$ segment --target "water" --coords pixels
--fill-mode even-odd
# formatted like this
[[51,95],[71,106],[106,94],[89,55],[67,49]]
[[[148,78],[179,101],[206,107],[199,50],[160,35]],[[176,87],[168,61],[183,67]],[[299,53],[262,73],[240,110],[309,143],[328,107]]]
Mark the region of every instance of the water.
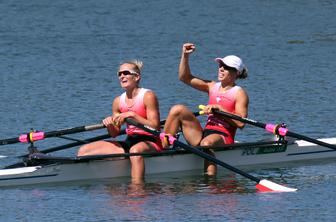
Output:
[[[153,89],[159,97],[161,115],[163,119],[173,104],[182,103],[197,111],[197,105],[206,103],[207,96],[178,82],[177,70],[181,48],[184,42],[194,42],[198,47],[190,62],[193,73],[205,79],[215,79],[217,66],[212,59],[229,54],[237,54],[243,58],[249,69],[249,78],[239,83],[248,91],[250,98],[249,117],[262,122],[286,122],[289,128],[302,134],[316,138],[335,136],[334,99],[336,84],[334,57],[336,53],[336,24],[334,20],[335,2],[326,0],[260,1],[225,1],[215,0],[194,2],[190,0],[178,1],[63,1],[0,1],[0,57],[1,117],[0,132],[1,138],[12,137],[32,129],[51,130],[96,123],[110,113],[112,99],[122,92],[115,74],[118,64],[122,61],[139,57],[145,63],[142,86]],[[236,221],[320,221],[331,220],[335,217],[333,193],[336,179],[335,163],[323,163],[319,165],[250,171],[254,175],[299,188],[298,193],[260,194],[255,191],[253,182],[235,175],[229,176],[220,174],[217,180],[207,181],[199,172],[189,175],[168,175],[162,178],[148,177],[144,187],[133,187],[128,178],[107,183],[28,187],[0,190],[1,202],[0,221],[111,221],[115,220],[146,221],[198,221],[213,220]],[[238,140],[251,141],[269,136],[260,129],[248,126],[236,136]],[[1,146],[1,155],[16,156],[26,153],[26,145]],[[49,139],[38,143],[39,148],[45,148],[62,143],[59,139]],[[1,159],[1,166],[12,163],[14,158]],[[103,132],[99,131],[78,136],[84,138]],[[75,155],[76,149],[61,152],[67,155]]]

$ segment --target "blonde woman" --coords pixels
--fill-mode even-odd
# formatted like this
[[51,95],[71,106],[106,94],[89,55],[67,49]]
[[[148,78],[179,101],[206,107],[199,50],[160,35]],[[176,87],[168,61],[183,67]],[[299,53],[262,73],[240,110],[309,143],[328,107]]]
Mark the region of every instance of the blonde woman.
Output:
[[[143,65],[141,61],[136,60],[134,61],[125,62],[119,66],[117,74],[121,86],[125,91],[123,94],[115,98],[112,105],[112,115],[105,118],[103,122],[111,136],[115,137],[119,134],[121,125],[125,123],[125,118],[131,118],[142,124],[149,126],[155,129],[160,129],[160,121],[159,106],[157,97],[153,91],[140,87],[140,81],[142,76],[141,71]],[[117,141],[113,140],[109,141],[99,141],[87,144],[81,147],[78,152],[78,156],[105,154],[136,153],[155,152],[160,152],[162,149],[160,139],[138,128],[131,125],[127,125],[126,130],[127,137],[125,141]],[[143,182],[145,171],[144,158],[141,156],[130,156],[131,166],[131,175],[134,182]]]

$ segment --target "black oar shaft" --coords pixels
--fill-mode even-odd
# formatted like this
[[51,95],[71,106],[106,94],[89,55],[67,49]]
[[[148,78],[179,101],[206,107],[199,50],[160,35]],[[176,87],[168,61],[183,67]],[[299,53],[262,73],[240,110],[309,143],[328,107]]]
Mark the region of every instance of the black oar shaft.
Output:
[[[175,140],[174,143],[176,145],[190,151],[191,152],[209,161],[219,165],[230,170],[250,179],[258,183],[260,182],[260,179],[253,176],[230,165],[202,151],[192,147],[193,146],[188,145],[177,140]],[[143,125],[137,122],[132,119],[129,118],[125,120],[130,124],[142,129],[156,136],[160,137],[161,132]]]
[[[50,137],[55,137],[67,134],[72,134],[87,131],[95,130],[105,128],[105,124],[100,123],[100,124],[89,125],[76,127],[46,132],[31,132],[27,134],[24,134],[19,137],[12,138],[0,140],[0,145],[4,145],[16,143],[21,142],[29,142],[29,138],[32,137],[34,141],[39,140]],[[35,135],[38,135],[38,139],[34,139]]]
[[177,140],[176,139],[175,144],[185,149],[190,151],[195,154],[209,161],[219,165],[232,171],[243,176],[252,180],[259,184],[260,181],[261,180],[251,175],[232,166],[200,150],[192,147],[181,142]]
[[12,138],[0,140],[0,145],[4,145],[18,143],[19,141],[17,137],[13,138]]
[[332,144],[331,144],[318,140],[302,135],[289,131],[287,132],[287,136],[288,136],[299,139],[307,141],[318,145],[327,147],[331,149],[336,150],[336,146]]
[[67,134],[72,134],[86,131],[90,131],[100,129],[105,128],[105,125],[101,123],[99,124],[91,125],[75,127],[73,128],[57,130],[55,131],[45,132],[45,138],[50,137],[55,137]]
[[214,114],[218,114],[222,116],[227,117],[231,119],[237,120],[252,125],[265,129],[266,125],[267,124],[263,123],[253,120],[246,118],[241,117],[233,114],[221,111],[217,109],[212,109],[212,111]]
[[[58,151],[72,147],[80,145],[85,144],[85,142],[78,141],[78,142],[71,143],[47,149],[39,151],[42,153],[48,153]],[[90,138],[85,139],[85,141],[90,142],[98,141],[100,140],[107,139],[111,137],[109,134],[104,134],[106,135],[102,135]],[[119,134],[120,135],[124,135],[126,132],[126,130],[124,129],[122,129]]]

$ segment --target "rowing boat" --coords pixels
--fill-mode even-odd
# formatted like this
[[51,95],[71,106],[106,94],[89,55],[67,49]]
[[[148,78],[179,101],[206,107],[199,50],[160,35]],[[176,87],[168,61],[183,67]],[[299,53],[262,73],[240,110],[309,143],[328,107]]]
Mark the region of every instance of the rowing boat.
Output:
[[[32,155],[28,163],[20,163],[8,166],[0,170],[0,187],[40,184],[103,179],[125,177],[130,177],[130,164],[128,158],[131,154],[122,154],[77,157],[61,157],[37,154]],[[302,161],[318,161],[332,159],[336,159],[336,151],[328,148],[301,140],[289,139],[291,140],[271,141],[263,141],[252,143],[238,143],[220,148],[216,147],[216,158],[231,165],[247,169],[256,168],[272,168],[285,165],[302,163]],[[145,156],[146,174],[161,174],[171,172],[198,170],[202,173],[204,159],[187,151],[177,147],[174,149],[168,149],[161,153],[133,154]],[[327,138],[318,140],[330,144],[336,144],[336,138]]]

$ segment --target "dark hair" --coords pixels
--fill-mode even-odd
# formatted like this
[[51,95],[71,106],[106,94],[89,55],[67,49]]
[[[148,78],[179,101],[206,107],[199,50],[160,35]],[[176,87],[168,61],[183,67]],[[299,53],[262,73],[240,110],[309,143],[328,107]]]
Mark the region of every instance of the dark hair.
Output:
[[243,79],[247,78],[248,74],[248,70],[245,66],[241,72],[238,71],[239,75],[236,77],[239,79]]

